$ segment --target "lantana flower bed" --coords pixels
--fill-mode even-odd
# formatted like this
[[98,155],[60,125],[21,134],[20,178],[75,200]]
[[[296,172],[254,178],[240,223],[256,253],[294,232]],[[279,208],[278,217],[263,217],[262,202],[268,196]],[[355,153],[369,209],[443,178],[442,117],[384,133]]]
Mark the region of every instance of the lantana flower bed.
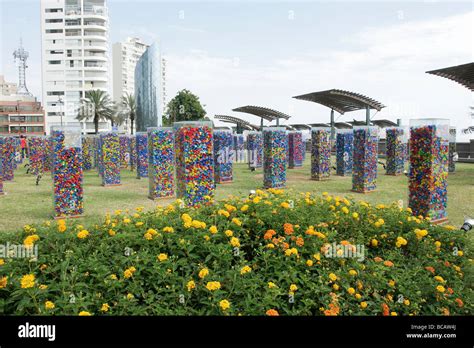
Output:
[[27,226],[15,237],[0,237],[1,244],[22,244],[38,250],[38,256],[30,259],[9,257],[0,260],[0,306],[5,314],[18,315],[382,315],[460,315],[472,313],[472,290],[466,285],[464,273],[470,262],[464,253],[466,234],[450,226],[432,226],[426,218],[412,216],[410,210],[396,206],[372,205],[326,194],[315,196],[308,193],[298,194],[271,189],[257,192],[247,198],[230,197],[223,201],[208,201],[199,208],[185,208],[181,201],[148,213],[139,208],[134,211],[118,211],[106,216],[101,224],[85,227],[76,220],[60,220],[37,226]]

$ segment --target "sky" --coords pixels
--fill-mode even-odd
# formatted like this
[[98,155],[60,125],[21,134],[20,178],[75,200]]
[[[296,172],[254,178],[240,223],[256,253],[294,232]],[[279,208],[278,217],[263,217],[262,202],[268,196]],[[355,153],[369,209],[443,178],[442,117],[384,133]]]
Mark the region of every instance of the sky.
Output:
[[[473,94],[466,88],[450,80],[424,73],[427,71],[474,61],[474,1],[291,1],[207,1],[109,0],[110,32],[110,44],[123,40],[128,36],[141,37],[146,43],[159,42],[167,63],[167,92],[169,100],[180,90],[186,88],[199,96],[209,116],[224,114],[240,117],[258,125],[259,119],[250,115],[234,112],[233,108],[245,105],[258,105],[278,110],[291,115],[291,119],[283,123],[316,123],[329,121],[330,110],[322,105],[292,98],[296,95],[335,88],[361,93],[383,103],[386,107],[379,112],[372,111],[372,119],[401,119],[404,125],[414,118],[448,118],[453,126],[464,128],[474,124],[468,107],[474,105]],[[24,46],[30,53],[27,74],[27,85],[31,92],[41,99],[41,44],[39,0],[0,0],[0,72],[10,81],[17,81],[17,73],[12,54],[22,36]],[[337,121],[365,120],[365,111],[336,114]],[[461,135],[458,131],[458,138],[464,141],[474,136]]]

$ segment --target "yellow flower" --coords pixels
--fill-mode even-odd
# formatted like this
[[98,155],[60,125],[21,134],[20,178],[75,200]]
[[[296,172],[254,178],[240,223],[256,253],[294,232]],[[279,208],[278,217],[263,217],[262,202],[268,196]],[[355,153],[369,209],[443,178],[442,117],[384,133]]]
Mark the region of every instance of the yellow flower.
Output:
[[185,213],[181,215],[182,220],[185,222],[191,222],[192,220],[191,216],[189,214]]
[[77,237],[80,239],[84,239],[88,237],[89,236],[89,232],[86,230],[81,230],[81,231],[77,233]]
[[131,222],[132,221],[128,218],[124,218],[123,221],[126,225],[127,224]]
[[290,205],[290,204],[286,202],[282,202],[280,205],[281,207],[285,209],[289,209]]
[[8,277],[3,277],[1,278],[0,279],[0,289],[3,288],[5,288],[8,282]]
[[313,266],[314,262],[312,260],[308,259],[306,262],[306,265],[309,267]]
[[378,243],[377,239],[373,239],[371,240],[371,244],[373,247],[377,247]]
[[134,297],[135,296],[131,293],[128,293],[126,297],[128,300],[132,300]]
[[390,280],[388,283],[388,284],[390,287],[394,287],[395,285],[395,281],[394,280]]
[[155,230],[151,228],[149,228],[146,233],[148,233],[152,235],[153,236],[159,233]]
[[236,224],[237,226],[241,226],[242,224],[242,222],[237,218],[233,218],[232,221],[232,223]]
[[258,204],[261,200],[262,198],[258,196],[253,198],[253,202],[254,204]]
[[[58,232],[62,233],[66,231],[67,229],[66,225],[64,221],[64,220],[58,220],[58,224],[57,226]],[[62,223],[60,223],[60,221],[64,222]]]
[[115,280],[117,280],[118,279],[116,275],[115,274],[111,274],[110,277],[110,279]]
[[420,240],[427,235],[428,235],[428,231],[423,229],[424,230],[416,229],[414,231],[418,240]]
[[355,289],[351,287],[349,288],[347,289],[349,290],[347,290],[350,295],[356,294],[355,293]]
[[357,293],[355,295],[356,299],[359,299],[357,300],[361,299],[362,295],[361,297],[361,294]]
[[275,283],[271,282],[268,282],[268,288],[271,288],[269,289],[277,287]]
[[212,234],[216,234],[218,231],[217,227],[214,225],[209,228],[209,232]]
[[320,261],[320,253],[316,253],[318,254],[314,254],[313,257],[314,258],[318,261]]
[[336,281],[338,279],[336,275],[334,273],[330,273],[329,275],[329,279],[332,281]]
[[457,256],[463,256],[464,255],[463,251],[459,250],[457,253]]
[[91,316],[91,313],[87,311],[81,311],[79,314],[79,316]]
[[291,284],[290,287],[290,291],[294,293],[294,292],[298,290],[298,289],[297,285],[293,284]]
[[363,309],[364,309],[368,306],[367,302],[364,301],[360,303],[360,307]]
[[443,283],[446,281],[440,276],[435,276],[434,279],[439,282]]
[[151,240],[153,239],[153,235],[147,232],[147,233],[144,234],[144,238],[147,240]]
[[206,287],[209,291],[213,291],[217,290],[221,288],[221,286],[220,282],[216,281],[211,281],[213,282],[208,282],[206,286]]
[[21,288],[27,289],[25,288],[30,288],[34,287],[35,283],[35,278],[34,274],[30,274],[23,276],[21,280]]
[[357,271],[352,269],[349,271],[349,275],[354,276],[358,275],[357,274]]
[[335,291],[339,290],[339,285],[335,284],[333,284],[333,288]]
[[442,293],[445,292],[445,288],[443,286],[439,285],[436,287],[436,289],[437,291]]
[[224,311],[230,308],[230,302],[227,300],[221,300],[219,303],[220,308]]
[[240,270],[241,275],[251,272],[251,267],[248,266],[244,266],[241,270],[241,272]]
[[116,232],[112,229],[109,229],[108,234],[111,236],[115,236]]
[[33,235],[31,235],[25,238],[24,243],[24,245],[27,247],[31,247],[38,239],[39,241],[39,236],[35,234]]
[[203,279],[204,278],[209,274],[209,270],[206,268],[204,268],[200,270],[198,274],[199,278]]
[[159,258],[157,259],[161,262],[164,261],[168,259],[168,255],[164,253],[160,253],[157,258]]
[[359,219],[359,214],[356,212],[355,211],[352,215],[353,218],[357,220]]
[[102,306],[100,310],[103,312],[107,312],[110,308],[110,307],[107,303],[103,303],[105,304],[102,304]]
[[128,279],[129,278],[133,276],[133,273],[129,270],[128,269],[124,271],[124,277]]
[[0,266],[5,264],[5,263],[4,259],[0,259]]
[[55,304],[54,303],[50,301],[46,301],[45,304],[45,309],[50,310],[50,309],[54,309],[55,308]]
[[240,242],[238,238],[234,237],[232,237],[230,243],[233,247],[238,247],[240,246]]
[[249,206],[247,205],[243,205],[240,210],[243,212],[246,212],[248,210]]
[[396,242],[396,247],[400,248],[402,246],[407,245],[407,240],[402,237],[397,237]]
[[221,210],[218,211],[218,214],[222,216],[229,217],[230,215],[230,213],[226,210],[221,209]]
[[193,291],[191,290],[195,289],[196,286],[194,281],[192,280],[190,281],[188,281],[187,286],[187,290],[189,291]]
[[144,223],[145,222],[136,222],[135,226],[137,227],[141,227]]
[[399,315],[395,312],[391,312],[390,315],[392,316],[396,316]]
[[272,243],[270,243],[265,246],[269,249],[274,249],[275,247],[276,246]]
[[229,237],[233,236],[233,232],[230,230],[226,230],[225,233],[226,236]]
[[408,306],[410,305],[410,301],[407,299],[405,299],[404,302],[405,305]]
[[344,214],[348,214],[349,213],[349,209],[345,206],[341,208],[341,210]]

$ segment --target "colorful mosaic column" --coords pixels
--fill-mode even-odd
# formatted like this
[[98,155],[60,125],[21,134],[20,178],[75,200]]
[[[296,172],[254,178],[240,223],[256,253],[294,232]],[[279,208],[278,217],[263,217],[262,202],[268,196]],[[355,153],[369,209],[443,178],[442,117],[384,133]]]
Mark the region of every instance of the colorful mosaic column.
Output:
[[136,136],[132,135],[131,137],[130,135],[130,167],[131,171],[134,171],[136,167],[137,150],[136,147]]
[[54,147],[53,158],[53,171],[54,203],[55,217],[60,218],[81,216],[83,213],[83,165],[81,143],[80,128],[76,127],[64,127],[60,128],[53,128],[51,135],[52,142]]
[[101,159],[102,173],[102,186],[117,186],[121,184],[120,177],[120,150],[119,137],[116,132],[109,132],[100,134]]
[[233,138],[234,150],[235,151],[234,160],[237,163],[244,163],[245,161],[245,149],[244,138],[243,134],[234,134]]
[[288,133],[288,142],[289,150],[288,148],[289,160],[289,168],[292,169],[296,167],[301,167],[303,164],[303,137],[302,132],[297,131],[293,131]]
[[353,129],[338,129],[336,133],[336,174],[339,176],[348,176],[352,175],[353,157]]
[[447,186],[449,146],[449,120],[443,119],[418,119],[410,121],[410,164],[409,187],[409,206],[415,216],[421,215],[425,217],[430,217],[433,222],[441,222],[447,220]]
[[249,164],[249,168],[253,169],[256,168],[261,168],[263,164],[263,136],[261,132],[256,131],[252,131],[247,134],[247,147]]
[[94,140],[92,137],[85,135],[86,136],[82,136],[82,147],[83,161],[84,165],[83,170],[88,170],[92,169],[93,157],[93,149],[94,143],[93,145]]
[[376,190],[377,169],[378,149],[379,129],[375,126],[359,126],[354,128],[353,159],[352,190],[361,193],[367,193]]
[[[4,190],[3,183],[3,161],[1,157],[0,158],[0,196],[3,195],[7,194],[6,193]],[[0,142],[0,155],[1,153],[1,146],[2,146]]]
[[121,167],[124,168],[128,168],[130,161],[130,140],[129,136],[125,135],[120,135],[119,139],[120,143],[120,151]]
[[44,137],[28,137],[29,159],[29,167],[30,165],[29,173],[35,175],[39,175],[43,173],[43,169],[45,164],[44,162],[46,155],[46,141]]
[[449,132],[449,158],[448,169],[449,173],[454,173],[455,171],[455,167],[454,154],[456,151],[456,128],[454,127],[450,127]]
[[263,164],[264,170],[264,188],[280,188],[286,185],[287,150],[287,136],[286,129],[282,127],[271,127],[263,130],[264,160]]
[[386,175],[403,175],[405,167],[405,161],[407,149],[408,135],[408,130],[402,127],[391,127],[386,129]]
[[43,168],[44,172],[48,172],[52,170],[53,160],[53,147],[52,140],[50,136],[46,136],[45,141],[45,145],[44,162],[44,166]]
[[331,127],[313,127],[311,130],[312,147],[311,156],[311,179],[320,181],[328,179],[330,175],[331,165]]
[[208,122],[177,122],[174,125],[175,137],[177,193],[177,197],[183,200],[186,206],[198,206],[213,198],[215,193],[214,170],[213,137],[212,123]]
[[173,197],[175,193],[174,190],[175,161],[174,144],[174,134],[172,128],[147,128],[148,142],[148,154],[149,198],[152,199],[166,198]]
[[136,149],[137,175],[137,179],[144,178],[148,178],[148,157],[147,159],[148,153],[147,145],[148,143],[147,138],[147,134],[143,132],[138,132],[136,135]]
[[214,170],[215,176],[215,183],[228,183],[233,181],[233,161],[235,157],[233,142],[235,138],[230,131],[222,130],[217,130],[213,132],[214,150],[214,160],[215,166]]
[[15,163],[14,154],[14,143],[12,137],[0,137],[0,158],[3,162],[3,181],[10,181],[14,179],[14,161]]

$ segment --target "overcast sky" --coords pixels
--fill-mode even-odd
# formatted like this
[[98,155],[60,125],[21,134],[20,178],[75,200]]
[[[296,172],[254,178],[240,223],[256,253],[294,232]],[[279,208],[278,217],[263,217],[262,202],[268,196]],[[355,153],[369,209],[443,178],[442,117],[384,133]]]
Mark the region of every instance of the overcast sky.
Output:
[[[378,113],[373,112],[373,119],[387,118],[393,120],[401,118],[405,124],[411,118],[449,118],[452,124],[461,128],[474,124],[469,113],[469,106],[474,104],[472,93],[464,87],[449,80],[424,73],[425,71],[474,61],[474,10],[472,1],[425,1],[421,2],[403,1],[364,2],[358,1],[333,2],[317,1],[292,2],[270,1],[127,1],[109,0],[110,26],[110,42],[114,43],[130,36],[138,36],[148,43],[159,41],[164,55],[167,59],[167,85],[169,98],[185,87],[199,96],[209,115],[220,114],[236,115],[258,124],[258,119],[249,115],[231,112],[233,108],[244,105],[259,105],[279,110],[293,116],[287,123],[305,123],[328,122],[330,110],[317,104],[293,99],[292,96],[332,88],[345,89],[370,96],[388,106]],[[23,0],[10,1],[0,0],[1,36],[0,74],[4,74],[9,81],[17,81],[17,74],[12,54],[22,35],[25,48],[30,52],[27,84],[31,92],[41,98],[41,71],[40,10],[39,1]],[[365,118],[365,112],[352,112],[341,116],[336,113],[339,122]]]

